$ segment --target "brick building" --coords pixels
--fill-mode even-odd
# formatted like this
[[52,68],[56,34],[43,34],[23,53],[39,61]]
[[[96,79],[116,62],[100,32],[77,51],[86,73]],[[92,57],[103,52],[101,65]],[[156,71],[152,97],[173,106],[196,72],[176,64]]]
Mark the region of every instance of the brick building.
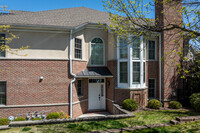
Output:
[[[134,42],[137,45],[127,45],[126,39],[118,39],[118,36],[111,30],[105,31],[104,26],[110,25],[109,16],[107,13],[83,7],[71,8],[36,12],[14,11],[0,16],[0,24],[7,24],[11,25],[10,31],[21,39],[14,39],[10,45],[13,50],[29,44],[29,49],[18,52],[18,55],[7,52],[1,52],[0,63],[0,117],[7,117],[13,115],[26,113],[35,111],[48,110],[52,112],[59,111],[63,111],[75,118],[76,117],[89,111],[108,110],[111,114],[113,111],[113,103],[121,104],[124,99],[130,98],[136,100],[141,107],[147,106],[148,99],[159,99],[166,106],[169,101],[177,98],[177,94],[182,90],[175,84],[182,82],[177,82],[176,64],[167,65],[163,62],[161,62],[160,58],[168,52],[176,46],[172,40],[179,36],[171,36],[171,33],[165,31],[160,33],[156,33],[147,39],[142,36],[136,38]],[[156,17],[161,18],[158,24],[164,25],[172,21],[174,17],[181,19],[182,15],[174,16],[176,10],[172,8],[166,9],[165,5],[156,6]],[[5,37],[10,35],[1,32],[1,37]],[[178,59],[177,55],[173,55],[173,59]],[[98,22],[105,23],[99,27]],[[172,63],[172,59],[168,58],[167,61]],[[180,38],[180,46],[183,42]],[[160,10],[164,10],[163,15]],[[180,4],[177,9],[181,8]]]

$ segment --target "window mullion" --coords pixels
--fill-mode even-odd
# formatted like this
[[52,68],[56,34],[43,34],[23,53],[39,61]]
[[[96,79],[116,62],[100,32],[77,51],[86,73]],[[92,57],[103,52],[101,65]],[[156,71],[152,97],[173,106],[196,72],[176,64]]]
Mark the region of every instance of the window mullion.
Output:
[[[132,84],[133,78],[132,80],[133,77],[132,66],[133,68],[132,63],[132,48],[130,44],[128,46],[128,63],[129,69],[128,67],[129,72],[128,75],[129,79],[128,77],[129,80],[128,81],[131,88]],[[130,42],[130,41],[129,40],[129,42]]]
[[143,37],[142,35],[140,38],[140,69],[141,67],[140,72],[140,87],[143,87],[143,75],[144,77],[143,72],[143,44],[144,46],[143,42],[144,44]]

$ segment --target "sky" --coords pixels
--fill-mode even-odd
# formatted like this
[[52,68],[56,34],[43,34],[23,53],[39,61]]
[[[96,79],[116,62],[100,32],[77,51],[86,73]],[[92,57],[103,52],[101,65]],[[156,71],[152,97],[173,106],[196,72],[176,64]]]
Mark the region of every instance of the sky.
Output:
[[102,2],[100,1],[102,0],[0,0],[0,5],[5,5],[9,7],[6,9],[12,10],[10,9],[15,10],[32,11],[40,11],[56,9],[65,8],[80,7],[82,6],[98,10],[103,11],[104,11]]

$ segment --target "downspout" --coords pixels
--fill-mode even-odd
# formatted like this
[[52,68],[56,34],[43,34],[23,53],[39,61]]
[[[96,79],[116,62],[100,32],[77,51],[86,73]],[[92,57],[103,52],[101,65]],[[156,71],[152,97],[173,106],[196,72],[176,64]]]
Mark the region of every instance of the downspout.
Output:
[[71,91],[73,91],[72,87],[73,89],[73,83],[74,83],[76,79],[75,76],[77,76],[73,73],[72,69],[73,65],[72,64],[72,28],[70,31],[70,50],[69,54],[70,66],[70,75],[74,76],[73,77],[73,80],[71,80],[70,85],[70,118],[74,117],[73,116],[73,108],[72,110],[73,106],[72,108],[73,98],[73,94],[72,96],[73,92]]
[[161,71],[162,73],[161,68],[162,70],[161,61],[161,55],[162,57],[161,52],[161,33],[159,33],[159,100],[162,104],[161,100],[162,90],[162,80],[161,82],[162,78],[161,75],[162,77]]

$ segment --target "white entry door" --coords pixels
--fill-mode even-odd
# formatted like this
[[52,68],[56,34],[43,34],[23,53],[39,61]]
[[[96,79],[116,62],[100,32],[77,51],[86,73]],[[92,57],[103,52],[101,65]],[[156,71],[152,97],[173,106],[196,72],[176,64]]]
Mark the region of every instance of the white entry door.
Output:
[[[92,79],[94,82],[90,83],[92,82],[89,82],[89,87],[88,91],[89,95],[88,98],[89,96],[89,110],[105,110],[105,84],[104,82],[99,83],[98,84],[98,79]],[[102,80],[101,78],[100,81],[104,81],[104,79]],[[95,81],[96,81],[97,81],[96,84]]]

